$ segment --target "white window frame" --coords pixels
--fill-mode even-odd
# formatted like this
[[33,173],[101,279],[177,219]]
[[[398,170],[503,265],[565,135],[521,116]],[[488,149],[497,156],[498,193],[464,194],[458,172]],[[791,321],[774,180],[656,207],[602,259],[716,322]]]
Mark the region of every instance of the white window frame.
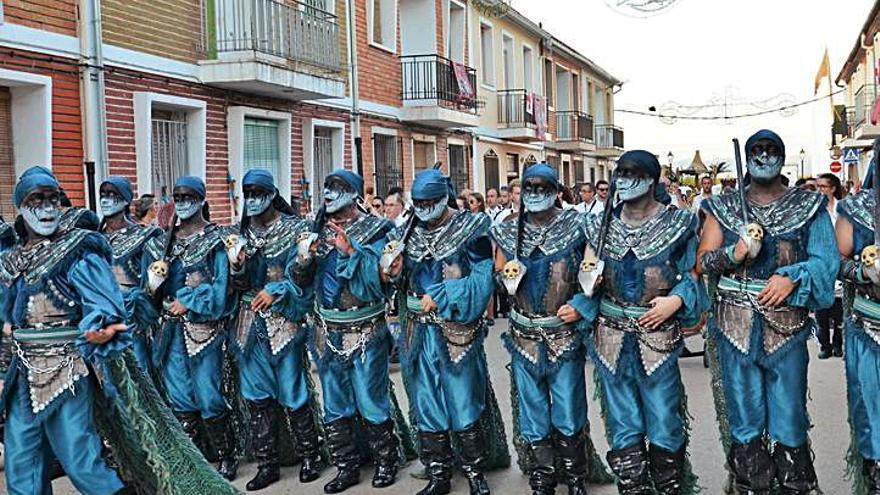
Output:
[[[480,66],[481,76],[480,83],[482,87],[491,90],[495,89],[497,81],[495,58],[496,56],[494,48],[495,29],[493,24],[483,18],[480,18],[479,27]],[[489,28],[491,53],[487,57],[484,52],[483,39],[483,27]],[[486,67],[486,60],[491,61],[491,67]],[[492,76],[489,78],[485,77],[488,75]]]
[[184,112],[186,116],[187,130],[187,174],[197,176],[206,179],[206,135],[207,131],[206,116],[207,101],[150,92],[135,92],[133,96],[137,177],[137,195],[160,193],[153,190],[152,175],[152,112],[154,105]]
[[42,165],[50,169],[52,168],[52,77],[4,69],[0,69],[0,85],[9,87],[11,95],[11,118],[14,173],[18,176],[31,166]]
[[314,143],[315,127],[321,127],[333,129],[332,136],[332,146],[334,170],[344,169],[344,156],[346,139],[345,132],[346,122],[307,118],[304,123],[303,128],[303,140],[304,176],[309,185],[310,197],[315,197],[323,194],[323,183],[324,177],[313,177],[314,161]]
[[241,180],[244,173],[243,165],[244,157],[244,128],[246,118],[253,118],[278,121],[279,161],[278,177],[276,179],[276,185],[282,198],[289,201],[292,187],[291,146],[292,115],[288,112],[279,112],[244,106],[232,106],[227,111],[228,166],[230,175],[235,179],[234,190],[235,201],[240,209],[243,205],[243,200]]
[[374,0],[367,0],[367,25],[369,45],[387,51],[393,54],[397,54],[398,12],[398,0],[378,0],[393,5],[392,27],[390,30],[392,41],[391,46],[373,39],[374,27]]
[[426,143],[432,143],[434,161],[426,165],[429,170],[433,164],[437,161],[438,154],[436,137],[426,135],[414,134],[410,140],[410,156],[412,157],[410,165],[410,173],[414,180],[416,172],[415,161],[415,142]]
[[[505,43],[509,40],[509,44],[510,50],[509,54],[510,60],[510,74],[508,74],[511,80],[510,86],[502,89],[509,90],[518,88],[517,66],[516,41],[514,35],[505,29],[501,29],[501,50],[500,50],[502,70],[502,80],[503,80],[507,70],[503,54],[504,54]],[[504,85],[507,86],[507,81],[502,81]],[[500,86],[496,82],[496,87]]]
[[[537,91],[535,81],[536,81],[535,72],[536,62],[535,49],[530,43],[522,42],[520,52],[521,52],[523,71],[523,89],[525,89],[527,93],[535,93],[539,94],[544,92],[542,91]],[[527,84],[526,77],[526,72],[525,53],[526,49],[530,51],[531,67],[529,77],[531,84]]]
[[[445,41],[446,57],[451,60],[464,64],[466,60],[467,48],[466,40],[468,33],[468,10],[466,5],[456,0],[448,0],[446,9]],[[453,6],[461,8],[463,16],[463,25],[462,33],[465,39],[462,42],[460,59],[457,59],[451,51],[452,27],[452,12]]]

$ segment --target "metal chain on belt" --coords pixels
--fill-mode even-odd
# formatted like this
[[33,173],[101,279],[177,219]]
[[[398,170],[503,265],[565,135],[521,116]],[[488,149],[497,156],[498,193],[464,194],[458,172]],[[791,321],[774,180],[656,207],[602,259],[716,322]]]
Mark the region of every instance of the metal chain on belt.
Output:
[[[73,362],[75,358],[73,346],[69,343],[65,344],[59,348],[58,346],[51,346],[40,348],[32,348],[31,351],[41,357],[51,357],[63,355],[64,357],[57,365],[47,368],[40,368],[30,362],[26,353],[18,341],[14,341],[16,348],[16,353],[24,367],[29,371],[40,375],[47,374],[57,375],[62,369],[67,368],[67,381],[71,382],[73,373]],[[44,385],[39,385],[29,381],[29,386],[37,388],[43,388],[51,384],[53,380],[49,380]]]
[[759,303],[756,296],[747,291],[730,291],[726,290],[722,292],[729,293],[732,297],[724,298],[720,290],[716,297],[719,302],[735,305],[747,306],[760,315],[772,332],[784,337],[788,337],[801,329],[808,317],[806,313],[795,323],[791,325],[786,325],[775,322],[767,316],[772,313],[789,312],[795,310],[789,307],[773,308],[767,308]]
[[[620,331],[635,334],[640,343],[644,345],[654,352],[663,353],[667,353],[672,352],[680,340],[681,336],[680,326],[678,321],[668,321],[663,324],[657,329],[649,329],[638,323],[638,318],[633,317],[615,318],[611,318],[604,316],[599,317],[601,323],[610,328]],[[646,334],[666,332],[671,330],[673,333],[671,337],[655,343],[644,337]],[[663,328],[671,326],[673,328]]]

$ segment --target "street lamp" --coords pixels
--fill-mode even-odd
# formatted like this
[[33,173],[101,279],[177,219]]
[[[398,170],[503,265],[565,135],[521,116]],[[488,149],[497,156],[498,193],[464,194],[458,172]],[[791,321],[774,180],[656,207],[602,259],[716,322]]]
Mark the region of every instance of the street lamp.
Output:
[[802,148],[799,153],[800,159],[800,177],[798,178],[804,178],[804,164],[806,153],[804,149]]
[[669,169],[669,173],[670,175],[674,174],[673,165],[674,159],[674,155],[670,150],[667,155]]

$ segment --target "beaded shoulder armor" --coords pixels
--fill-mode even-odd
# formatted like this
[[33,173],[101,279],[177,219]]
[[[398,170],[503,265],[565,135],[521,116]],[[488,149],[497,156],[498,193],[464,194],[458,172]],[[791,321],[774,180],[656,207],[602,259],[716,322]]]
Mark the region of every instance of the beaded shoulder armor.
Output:
[[29,247],[18,245],[0,255],[0,282],[7,286],[12,284],[19,276],[23,276],[26,284],[31,285],[37,282],[43,277],[54,272],[59,264],[65,260],[67,256],[90,238],[96,244],[90,248],[95,251],[102,252],[110,259],[110,248],[101,236],[91,231],[77,228],[62,233],[53,239],[44,241]]
[[[667,206],[662,212],[656,215],[641,226],[633,227],[628,225],[615,216],[612,217],[608,230],[603,255],[617,261],[623,260],[630,251],[641,261],[657,256],[695,227],[695,216],[691,211],[679,209],[673,206]],[[592,247],[597,247],[601,221],[600,217],[592,217],[587,224],[587,235]]]
[[295,217],[285,215],[264,230],[257,229],[252,225],[242,234],[248,243],[244,249],[249,258],[259,251],[268,258],[274,258],[285,253],[292,247],[296,245],[298,236],[309,229],[307,222]]
[[125,228],[109,233],[106,236],[113,252],[114,261],[126,258],[139,249],[142,245],[153,237],[160,236],[162,231],[158,227],[152,226],[132,225]]
[[406,245],[406,254],[413,262],[420,262],[429,257],[438,260],[443,260],[459,250],[473,238],[486,233],[491,222],[487,215],[476,215],[467,211],[459,210],[444,225],[437,229],[431,230],[420,224],[415,227]]
[[0,250],[6,249],[11,247],[18,241],[18,237],[13,226],[5,222],[0,221]]
[[59,221],[58,231],[62,232],[66,232],[75,228],[97,231],[99,226],[98,216],[95,213],[88,209],[76,207],[70,207],[62,211]]
[[[582,241],[588,216],[571,209],[563,211],[546,224],[540,226],[528,222],[524,223],[524,230],[521,242],[520,251],[524,257],[529,257],[537,249],[549,256],[568,249],[571,245]],[[492,228],[492,237],[502,250],[508,253],[514,253],[516,249],[518,223],[516,218],[511,218]]]
[[[766,232],[774,236],[784,235],[799,229],[809,222],[825,203],[826,199],[822,194],[797,188],[791,188],[779,199],[767,205],[758,205],[749,201],[748,209],[750,220],[760,224]],[[738,232],[743,225],[740,198],[737,194],[727,194],[712,197],[705,205],[724,228],[732,232]]]
[[[175,259],[180,259],[183,266],[188,267],[201,261],[220,244],[222,244],[228,230],[215,224],[208,224],[202,231],[185,238],[176,238],[172,244],[169,262]],[[163,247],[170,232],[166,232],[162,235],[153,238],[146,244],[145,249],[154,260],[163,259]]]
[[874,222],[873,213],[875,204],[874,195],[872,190],[863,190],[857,194],[838,201],[837,206],[837,210],[866,229],[872,231],[874,230]]
[[[344,229],[350,240],[356,241],[360,244],[368,244],[374,240],[378,235],[387,233],[393,228],[393,224],[387,220],[370,215],[362,214]],[[326,242],[322,242],[319,246],[317,256],[324,258],[333,248],[332,243]],[[329,226],[325,225],[320,236],[324,239],[331,239],[335,238],[335,233]]]

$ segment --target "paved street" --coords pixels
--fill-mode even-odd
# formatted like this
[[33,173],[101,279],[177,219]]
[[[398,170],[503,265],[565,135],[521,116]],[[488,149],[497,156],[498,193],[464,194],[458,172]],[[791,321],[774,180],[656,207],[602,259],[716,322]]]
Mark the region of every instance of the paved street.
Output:
[[[812,359],[810,370],[810,411],[815,427],[811,433],[816,457],[816,465],[821,487],[826,494],[844,494],[849,492],[849,485],[843,477],[845,467],[843,459],[849,442],[849,431],[846,421],[846,398],[841,359],[821,361],[815,358],[816,344],[811,342]],[[724,474],[724,460],[718,440],[711,395],[709,388],[709,371],[703,368],[700,357],[682,359],[681,365],[690,403],[693,429],[690,450],[691,458],[705,493],[711,494],[720,493]],[[500,321],[493,329],[496,333],[488,341],[487,349],[492,368],[492,376],[502,409],[509,419],[509,376],[504,367],[508,361],[508,355],[501,345],[496,332],[507,324]],[[283,480],[263,493],[301,493],[307,495],[323,493],[321,487],[332,476],[333,470],[328,469],[319,481],[304,487],[296,481],[297,467],[283,469]],[[527,481],[514,466],[507,470],[489,474],[490,485],[495,493],[526,493]],[[415,493],[425,483],[408,475],[421,467],[415,461],[403,470],[398,483],[383,493],[406,494]],[[591,401],[590,415],[596,446],[604,453],[607,448],[597,403]],[[364,469],[362,484],[345,493],[357,494],[380,493],[369,486],[371,469]],[[256,471],[255,465],[244,465],[235,484],[243,490],[246,482]],[[63,495],[75,493],[67,479],[55,481],[56,493]],[[615,487],[609,486],[593,487],[592,493],[599,495],[616,494]],[[454,493],[467,493],[467,484],[463,478],[455,477]],[[402,390],[399,372],[393,375],[398,390]],[[0,482],[0,492],[5,491],[5,485]],[[401,393],[400,400],[405,401],[405,396]],[[690,347],[700,348],[698,343]]]

